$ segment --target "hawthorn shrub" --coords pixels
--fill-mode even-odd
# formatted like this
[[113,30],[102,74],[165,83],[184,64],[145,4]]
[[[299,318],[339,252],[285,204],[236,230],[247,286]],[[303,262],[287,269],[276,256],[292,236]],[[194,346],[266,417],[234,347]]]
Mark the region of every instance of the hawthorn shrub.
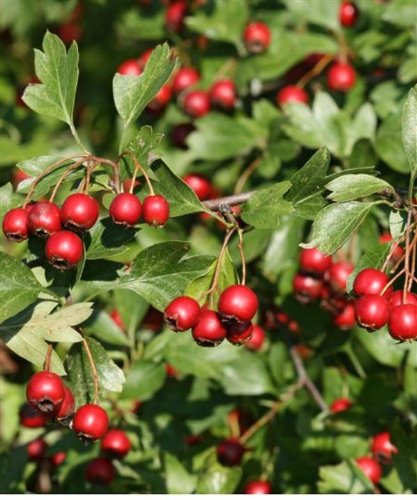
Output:
[[417,491],[417,289],[417,210],[415,182],[417,175],[416,9],[414,0],[198,0],[22,2],[3,0],[1,22],[1,204],[2,234],[0,244],[1,492],[59,493],[411,493]]

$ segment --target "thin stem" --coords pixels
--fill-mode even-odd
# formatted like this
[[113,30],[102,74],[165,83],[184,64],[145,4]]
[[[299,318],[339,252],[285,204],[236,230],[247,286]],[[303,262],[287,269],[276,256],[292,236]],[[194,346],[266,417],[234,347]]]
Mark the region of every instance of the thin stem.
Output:
[[50,202],[54,202],[53,201],[62,183],[70,173],[76,169],[84,163],[85,159],[84,158],[79,161],[68,167],[68,168],[61,176],[57,182],[53,190],[49,199]]
[[277,400],[272,406],[268,412],[266,413],[259,419],[241,436],[239,440],[240,444],[244,445],[257,431],[272,420],[279,409],[283,404],[281,400]]
[[47,352],[45,357],[44,368],[45,371],[50,371],[51,367],[51,358],[53,350],[52,344],[48,344]]
[[249,179],[250,177],[259,165],[260,161],[260,159],[258,158],[251,162],[249,165],[243,172],[237,181],[234,191],[235,196],[236,195],[241,193],[246,183]]
[[94,386],[94,394],[93,403],[97,404],[99,400],[99,379],[97,371],[91,351],[87,341],[84,337],[82,343],[86,353],[90,366],[91,369]]
[[137,174],[139,170],[140,165],[138,164],[136,165],[135,163],[135,167],[131,181],[130,187],[129,189],[129,193],[132,194],[135,186],[135,182]]
[[405,268],[404,268],[396,274],[385,286],[380,293],[381,296],[383,296],[388,289],[401,275],[405,273]]
[[202,202],[207,209],[215,211],[219,210],[221,206],[230,206],[228,207],[239,205],[244,203],[249,200],[249,199],[256,191],[250,191],[244,193],[232,195],[215,199],[209,200]]
[[79,147],[83,150],[86,155],[90,155],[91,154],[85,147],[82,143],[77,132],[75,127],[73,123],[69,123],[71,124],[69,125],[73,136]]
[[309,83],[312,79],[320,74],[328,64],[332,61],[333,57],[332,55],[327,55],[320,58],[320,59],[314,67],[300,78],[296,85],[302,88]]
[[151,195],[155,195],[155,193],[151,182],[150,179],[145,170],[134,155],[130,155],[132,158],[135,165],[135,170],[137,169],[141,171],[145,179],[149,189]]
[[403,302],[406,303],[406,298],[407,290],[410,278],[410,271],[409,267],[410,263],[410,233],[411,215],[411,211],[408,212],[408,213],[406,233],[405,254],[405,275],[406,273],[403,294]]
[[242,271],[241,284],[245,286],[246,280],[246,263],[243,246],[243,231],[242,229],[238,229],[238,234],[239,240],[238,247],[240,254],[242,266]]

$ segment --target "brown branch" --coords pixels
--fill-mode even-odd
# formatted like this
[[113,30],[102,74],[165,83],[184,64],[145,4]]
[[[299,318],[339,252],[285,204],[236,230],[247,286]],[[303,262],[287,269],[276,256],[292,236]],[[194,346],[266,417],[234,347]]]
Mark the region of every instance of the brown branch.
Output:
[[97,405],[99,398],[99,379],[97,371],[91,351],[87,341],[84,337],[82,343],[90,365],[92,378],[93,378],[94,388],[94,394],[93,403]]
[[243,434],[239,440],[240,444],[245,444],[258,430],[272,420],[272,419],[282,405],[282,401],[278,400],[273,405],[267,413],[266,413],[259,419]]
[[210,200],[204,201],[203,204],[207,209],[217,211],[223,206],[234,206],[242,204],[249,200],[249,199],[256,191],[250,191],[244,193],[218,198]]

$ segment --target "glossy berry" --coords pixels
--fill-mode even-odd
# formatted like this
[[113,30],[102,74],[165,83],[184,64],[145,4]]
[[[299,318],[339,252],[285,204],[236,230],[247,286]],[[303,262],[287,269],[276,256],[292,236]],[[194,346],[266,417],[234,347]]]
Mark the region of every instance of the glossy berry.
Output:
[[61,223],[60,210],[58,206],[51,202],[38,202],[32,206],[28,214],[28,227],[30,232],[41,238],[46,238],[55,233],[61,229]]
[[103,485],[109,485],[113,482],[115,474],[115,470],[113,465],[111,461],[107,458],[102,457],[98,457],[90,461],[87,466],[85,470],[85,477],[87,481],[91,483],[95,483]]
[[319,299],[321,297],[323,286],[323,282],[320,280],[307,275],[301,274],[299,273],[294,276],[293,281],[293,290],[296,297],[298,301],[305,303]]
[[222,318],[229,319],[233,319],[242,322],[250,322],[256,313],[258,308],[258,298],[254,291],[245,285],[232,285],[225,289],[220,296],[218,306],[219,313]]
[[22,170],[18,169],[19,168],[14,168],[12,174],[12,176],[11,181],[14,188],[16,189],[20,183],[26,179],[31,178],[31,176]]
[[54,468],[58,467],[64,463],[66,459],[67,455],[68,454],[64,451],[59,451],[55,453],[50,457],[50,463]]
[[48,446],[45,440],[41,438],[38,438],[28,443],[27,448],[28,459],[34,461],[39,461],[45,456]]
[[61,208],[61,219],[63,226],[72,229],[84,231],[93,227],[97,220],[99,215],[99,204],[94,198],[86,194],[80,193],[74,193],[67,197]]
[[345,306],[338,312],[333,316],[333,324],[341,330],[349,330],[353,328],[356,324],[354,303],[348,301]]
[[172,82],[172,89],[175,94],[179,94],[196,84],[200,81],[200,76],[197,70],[191,67],[183,67],[178,70],[174,76]]
[[151,225],[156,226],[163,226],[168,221],[170,209],[167,200],[163,196],[159,195],[149,195],[144,199],[142,208],[143,210],[143,218],[145,222]]
[[271,42],[271,35],[269,27],[265,23],[261,22],[250,22],[246,27],[243,35],[243,39],[247,49],[251,53],[260,53],[265,51],[269,46]]
[[199,320],[201,310],[197,301],[190,297],[184,296],[180,296],[173,300],[166,308],[164,312],[164,320],[168,327],[174,331],[181,332],[188,330],[196,326]]
[[252,481],[248,483],[245,487],[245,489],[244,493],[247,494],[269,494],[272,492],[272,488],[270,483],[266,481],[262,480],[255,480],[257,481]]
[[346,411],[352,406],[352,402],[350,399],[346,398],[339,398],[335,400],[334,400],[332,404],[330,405],[330,409],[332,413],[338,413]]
[[242,460],[245,450],[244,446],[240,444],[238,440],[234,438],[227,438],[217,444],[216,450],[217,458],[219,462],[223,465],[228,466],[236,466],[240,464]]
[[389,317],[388,326],[388,330],[390,334],[394,339],[403,341],[408,340],[412,340],[417,338],[417,305],[411,304],[403,304],[392,308]]
[[161,88],[150,103],[148,104],[148,108],[151,112],[155,112],[157,113],[165,109],[171,100],[172,96],[172,90],[169,85],[165,84]]
[[379,295],[364,295],[355,301],[355,316],[359,325],[369,330],[378,330],[384,326],[388,322],[390,310],[388,302],[386,298]]
[[117,70],[117,73],[124,75],[137,76],[141,74],[142,73],[142,69],[140,65],[136,59],[129,59],[120,64],[120,65]]
[[226,110],[234,108],[236,100],[236,89],[235,85],[233,81],[229,79],[223,79],[214,83],[211,88],[210,92],[210,96],[213,106],[216,106]]
[[354,267],[351,263],[344,261],[333,263],[327,272],[326,277],[332,290],[336,293],[345,294],[347,290],[347,282],[350,275],[353,271]]
[[186,141],[189,134],[193,132],[196,128],[190,123],[181,123],[176,125],[171,129],[170,136],[171,141],[174,146],[181,149],[187,149],[188,147]]
[[380,480],[382,475],[382,469],[379,463],[374,459],[370,457],[362,457],[355,460],[358,466],[373,484],[377,484]]
[[126,456],[129,452],[131,448],[131,443],[127,435],[123,430],[119,429],[110,429],[107,433],[102,440],[100,448],[102,453],[107,455],[112,458],[116,458],[121,459]]
[[303,103],[308,104],[309,98],[307,92],[302,88],[296,85],[289,85],[284,87],[277,93],[276,100],[277,104],[281,107],[288,103]]
[[28,238],[28,213],[26,209],[22,208],[16,208],[8,211],[5,215],[3,219],[2,226],[3,232],[7,238],[11,241],[16,242],[20,242]]
[[392,246],[393,250],[391,259],[395,262],[399,260],[404,254],[405,252],[403,248],[396,242],[393,242],[393,240],[391,234],[388,232],[386,232],[381,234],[379,238],[379,242],[383,244],[392,242]]
[[264,329],[262,328],[258,325],[253,325],[253,329],[252,336],[245,344],[246,347],[253,351],[259,351],[262,347],[264,344],[266,336],[265,333]]
[[226,337],[228,341],[234,345],[241,345],[245,344],[252,339],[253,333],[253,326],[251,322],[246,322],[226,321],[225,324],[227,335]]
[[354,3],[349,1],[343,0],[340,5],[339,12],[339,16],[340,24],[345,27],[351,27],[355,25],[357,21],[359,13],[357,8]]
[[405,304],[413,304],[417,306],[417,295],[411,292],[406,292],[404,297],[404,293],[403,290],[395,290],[389,298],[389,304],[390,308],[393,308],[400,305]]
[[354,69],[350,64],[341,62],[335,62],[330,68],[327,74],[327,83],[330,90],[345,92],[349,91],[356,83],[356,73]]
[[115,223],[130,226],[134,226],[138,222],[142,212],[142,206],[138,197],[130,193],[119,193],[112,201],[109,210],[110,215]]
[[389,432],[383,432],[373,436],[371,446],[371,450],[375,458],[379,459],[389,460],[392,458],[392,454],[398,453],[398,450],[396,446],[391,443],[391,437]]
[[27,428],[39,428],[44,426],[48,423],[48,418],[43,414],[38,411],[29,404],[25,403],[21,408],[19,413],[20,421],[20,426]]
[[376,295],[381,293],[384,288],[387,284],[389,280],[388,276],[383,272],[376,269],[371,268],[367,268],[359,272],[354,281],[353,286],[353,291],[355,295],[359,297],[363,295]]
[[81,238],[76,234],[70,231],[58,231],[48,238],[45,247],[45,253],[48,260],[53,266],[61,270],[66,270],[74,267],[81,261],[83,254],[83,244]]
[[331,267],[332,263],[332,257],[323,253],[316,248],[312,248],[310,249],[302,249],[299,256],[299,264],[301,272],[312,274],[317,276],[321,276]]
[[34,374],[29,380],[26,389],[27,402],[43,414],[49,414],[54,413],[62,402],[65,396],[65,390],[62,378],[52,372],[46,371],[42,371]]
[[167,7],[165,15],[165,22],[166,28],[170,31],[175,32],[179,32],[183,28],[185,15],[187,10],[187,4],[185,0],[176,0]]
[[107,413],[102,407],[96,404],[85,404],[78,409],[75,414],[73,420],[73,424],[72,424],[74,432],[80,437],[84,439],[94,441],[103,438],[106,433],[108,428],[109,420]]
[[198,174],[188,174],[182,179],[195,193],[198,198],[202,201],[207,199],[210,197],[213,187],[209,180]]
[[64,389],[65,394],[64,398],[57,411],[55,415],[56,419],[64,421],[70,418],[74,414],[75,406],[75,402],[73,394],[70,388],[65,386]]
[[185,95],[182,102],[182,106],[185,113],[189,116],[193,118],[199,118],[209,113],[210,109],[210,98],[209,94],[205,91],[199,90],[194,90],[196,91],[191,91]]
[[197,344],[204,347],[214,347],[221,343],[226,338],[226,331],[218,314],[212,310],[206,309],[201,312],[198,322],[192,329],[192,337]]

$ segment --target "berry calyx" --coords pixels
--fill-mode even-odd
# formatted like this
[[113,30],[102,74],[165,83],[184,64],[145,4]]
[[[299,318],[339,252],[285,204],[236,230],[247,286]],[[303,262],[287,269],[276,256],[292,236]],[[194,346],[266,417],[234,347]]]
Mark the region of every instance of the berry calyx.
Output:
[[7,212],[3,218],[2,227],[3,232],[7,238],[11,241],[16,242],[20,242],[28,238],[28,213],[26,209],[22,208],[15,208]]
[[213,105],[227,110],[231,109],[235,106],[236,96],[236,89],[235,85],[233,81],[229,79],[223,79],[218,81],[213,84],[210,91],[210,95],[211,101]]
[[242,460],[244,454],[246,450],[242,444],[240,444],[238,440],[234,438],[227,438],[217,444],[216,450],[217,458],[219,462],[223,465],[232,467],[240,464]]
[[340,24],[345,27],[351,27],[355,25],[357,21],[359,14],[358,8],[354,3],[349,1],[343,0],[340,5],[339,12],[339,16]]
[[167,326],[172,330],[178,332],[182,332],[190,329],[196,326],[199,320],[201,310],[197,301],[190,297],[184,296],[180,296],[173,300],[166,308],[164,312],[164,319]]
[[76,234],[70,231],[63,230],[55,233],[51,236],[48,239],[45,246],[45,253],[48,260],[55,268],[62,270],[66,270],[75,267],[79,263],[83,256],[83,244],[81,238]]
[[417,305],[411,304],[403,304],[392,308],[389,316],[388,325],[388,331],[392,338],[403,341],[408,340],[412,340],[417,338]]
[[348,302],[340,311],[333,316],[333,324],[341,330],[349,330],[353,328],[356,324],[354,303]]
[[327,82],[328,86],[331,90],[345,92],[349,91],[356,83],[356,73],[354,69],[350,64],[341,62],[335,62],[330,68],[327,74]]
[[210,110],[210,98],[209,94],[205,91],[199,90],[194,90],[196,91],[191,91],[185,95],[182,104],[183,109],[186,114],[193,118],[199,118],[207,114]]
[[21,408],[19,412],[20,421],[20,425],[26,428],[39,428],[44,426],[48,423],[48,418],[43,414],[38,411],[33,407],[29,404],[25,403]]
[[380,480],[382,475],[382,469],[379,463],[374,459],[370,457],[362,457],[355,460],[358,466],[373,484],[377,484]]
[[212,193],[213,187],[209,180],[200,175],[196,174],[188,174],[182,179],[195,193],[198,198],[202,201],[208,199]]
[[245,494],[270,494],[272,491],[272,487],[270,483],[266,481],[262,480],[256,480],[248,483],[245,487]]
[[120,65],[117,70],[117,73],[124,75],[138,76],[142,73],[142,69],[140,65],[136,59],[129,59],[120,64]]
[[56,420],[65,421],[72,417],[74,413],[75,407],[75,402],[74,397],[72,391],[68,387],[64,386],[64,398],[57,411],[55,415]]
[[371,446],[371,450],[375,458],[382,459],[387,461],[391,460],[393,454],[398,453],[398,449],[391,441],[391,437],[389,432],[383,432],[373,436]]
[[245,344],[252,339],[253,333],[253,326],[251,322],[239,322],[233,321],[224,321],[227,333],[227,340],[234,345],[241,345]]
[[317,276],[321,276],[331,267],[333,262],[332,257],[323,253],[316,248],[302,249],[299,256],[299,264],[301,272],[312,274]]
[[51,202],[38,202],[31,207],[28,216],[28,228],[31,233],[42,238],[46,238],[55,233],[61,229],[61,221],[60,210],[58,206]]
[[156,226],[162,226],[166,223],[169,218],[169,214],[170,210],[168,202],[163,196],[159,195],[149,195],[144,199],[142,207],[143,211],[143,218],[145,222],[151,225]]
[[354,281],[353,286],[353,291],[355,295],[359,297],[363,295],[376,295],[381,293],[384,288],[387,284],[389,280],[388,276],[383,272],[376,269],[370,268],[366,268],[359,272]]
[[61,220],[64,227],[74,230],[85,231],[93,227],[97,220],[99,215],[99,204],[94,198],[86,194],[80,193],[74,193],[67,197],[61,208]]
[[107,458],[102,457],[98,457],[90,461],[87,466],[85,472],[85,477],[88,482],[101,484],[104,485],[109,485],[113,482],[115,474],[115,470],[113,465],[111,461]]
[[200,81],[200,76],[197,70],[191,67],[184,67],[179,69],[173,78],[172,85],[172,89],[175,94],[179,94],[190,87],[196,84]]
[[218,345],[226,338],[226,331],[218,314],[212,310],[206,309],[201,312],[198,322],[192,329],[192,337],[197,344],[204,347],[213,347]]
[[110,215],[115,223],[127,226],[134,226],[138,222],[142,212],[142,206],[138,197],[130,193],[119,193],[112,201],[109,210]]
[[303,103],[308,104],[309,98],[307,92],[302,88],[296,85],[289,85],[284,87],[277,93],[276,100],[277,104],[281,107],[288,103]]
[[86,440],[93,441],[103,438],[108,429],[109,419],[106,411],[100,405],[88,403],[82,406],[75,413],[72,426],[75,433],[81,438]]
[[271,40],[271,35],[269,27],[265,23],[261,22],[250,22],[246,27],[243,34],[243,38],[245,45],[247,49],[250,53],[259,53],[263,52],[270,46]]
[[259,351],[262,347],[264,344],[266,336],[265,333],[264,329],[260,327],[261,326],[255,324],[254,326],[253,324],[253,330],[251,338],[245,343],[245,346],[249,349],[253,351]]
[[258,306],[258,296],[247,285],[232,285],[225,289],[220,296],[218,304],[219,313],[222,318],[227,320],[231,319],[240,322],[250,322],[257,312]]
[[131,443],[127,435],[123,430],[119,429],[110,429],[107,433],[102,440],[100,448],[102,453],[106,454],[112,458],[116,458],[121,459],[126,456],[129,452],[131,448]]
[[332,290],[336,293],[345,294],[347,290],[347,282],[350,275],[354,271],[354,266],[349,262],[345,261],[341,261],[332,264],[327,273],[326,277]]
[[351,408],[352,404],[353,404],[351,400],[347,398],[339,398],[335,400],[334,400],[332,404],[330,405],[330,409],[332,413],[338,413],[346,411],[350,408]]
[[392,309],[393,308],[400,305],[407,304],[412,304],[417,305],[417,296],[413,293],[408,291],[404,294],[403,290],[395,290],[389,298],[389,305]]
[[29,442],[26,449],[28,455],[28,459],[34,461],[39,461],[45,456],[48,446],[45,440],[41,438],[39,438]]
[[62,378],[52,372],[46,371],[42,371],[34,374],[29,380],[26,389],[27,402],[43,414],[50,414],[55,413],[65,396],[65,390]]
[[305,303],[316,300],[320,298],[322,294],[323,286],[324,286],[322,281],[311,276],[306,275],[298,273],[294,276],[293,281],[293,288],[296,299],[301,302]]
[[390,311],[388,302],[386,298],[379,295],[365,295],[356,300],[355,305],[355,316],[359,325],[371,331],[374,330],[378,330],[384,326],[388,322],[389,316],[389,311]]

